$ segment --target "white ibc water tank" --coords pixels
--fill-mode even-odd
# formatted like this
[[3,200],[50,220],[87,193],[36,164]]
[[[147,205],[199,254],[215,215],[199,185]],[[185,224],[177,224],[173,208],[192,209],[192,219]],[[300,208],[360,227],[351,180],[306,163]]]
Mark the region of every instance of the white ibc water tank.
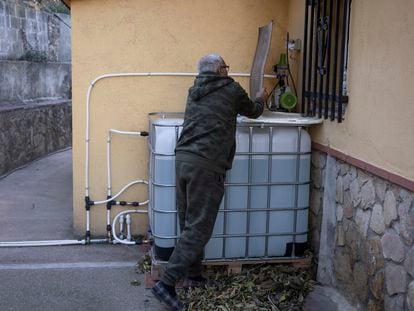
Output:
[[178,220],[176,216],[175,195],[175,157],[174,152],[177,141],[182,129],[183,119],[171,118],[165,119],[158,119],[151,123],[150,144],[151,153],[150,160],[150,196],[149,205],[150,211],[149,215],[152,232],[155,238],[155,246],[167,249],[175,247],[175,237],[179,231]]
[[[237,147],[232,169],[228,172],[226,180],[226,194],[221,205],[221,211],[216,222],[213,235],[239,235],[236,237],[218,238],[212,238],[206,248],[206,259],[231,258],[250,258],[272,256],[285,256],[287,245],[294,242],[294,232],[296,246],[307,241],[310,165],[310,154],[300,155],[297,162],[297,155],[290,154],[297,151],[299,135],[298,127],[238,127],[236,134]],[[300,132],[300,153],[309,153],[311,149],[311,141],[308,133],[303,128]],[[298,172],[295,170],[299,162]],[[283,153],[278,156],[274,153]],[[299,180],[296,184],[296,175]],[[296,216],[296,227],[294,226]]]
[[[205,259],[251,258],[266,257],[291,256],[291,250],[294,245],[296,255],[300,255],[300,250],[307,241],[309,196],[310,162],[311,141],[308,133],[298,127],[262,125],[237,126],[236,141],[237,147],[232,169],[227,173],[225,193],[215,225],[212,238],[207,245],[205,251]],[[150,171],[150,222],[155,244],[155,253],[163,260],[167,260],[176,242],[175,238],[179,233],[179,229],[175,206],[175,176],[174,149],[181,129],[182,119],[154,118],[150,121],[150,146],[151,150]]]

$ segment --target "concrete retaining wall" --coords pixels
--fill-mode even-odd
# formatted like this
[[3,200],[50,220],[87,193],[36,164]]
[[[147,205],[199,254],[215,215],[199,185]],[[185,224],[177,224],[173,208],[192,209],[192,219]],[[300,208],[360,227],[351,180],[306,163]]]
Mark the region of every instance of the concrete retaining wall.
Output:
[[21,61],[6,61],[4,60],[0,62],[0,72],[2,73],[0,77],[0,104],[11,103],[18,103],[49,98],[53,99],[60,98],[71,98],[71,63],[53,63],[49,62],[45,63]]
[[[70,29],[52,14],[41,10],[32,1],[16,0],[0,0],[0,59],[15,60],[32,60],[35,58],[46,61],[53,62],[70,62],[71,58],[70,47],[71,43],[70,36]],[[57,14],[66,24],[70,25],[70,16],[63,14]]]
[[335,287],[348,297],[363,310],[393,310],[414,310],[414,193],[394,184],[320,152],[315,151],[312,155],[312,169],[311,214],[310,218],[311,230],[311,240],[318,259],[318,280],[323,284]]
[[41,156],[69,146],[71,145],[72,135],[72,113],[71,100],[62,101],[38,103],[27,105],[4,107],[0,108],[0,175],[1,175],[16,167],[23,165]]
[[[14,103],[18,104],[27,101],[49,98],[53,99],[70,98],[71,88],[71,33],[68,27],[52,14],[42,11],[30,1],[18,0],[0,0],[0,73],[0,106],[6,103]],[[70,16],[63,14],[58,15],[66,24],[70,25]]]

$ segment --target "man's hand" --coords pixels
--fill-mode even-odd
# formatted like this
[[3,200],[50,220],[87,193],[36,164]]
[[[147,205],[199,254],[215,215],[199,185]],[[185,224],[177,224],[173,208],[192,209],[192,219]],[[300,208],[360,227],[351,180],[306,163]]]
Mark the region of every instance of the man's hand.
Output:
[[257,91],[256,98],[260,98],[261,99],[265,102],[266,102],[269,96],[268,92],[267,92],[266,88],[262,88],[258,93]]

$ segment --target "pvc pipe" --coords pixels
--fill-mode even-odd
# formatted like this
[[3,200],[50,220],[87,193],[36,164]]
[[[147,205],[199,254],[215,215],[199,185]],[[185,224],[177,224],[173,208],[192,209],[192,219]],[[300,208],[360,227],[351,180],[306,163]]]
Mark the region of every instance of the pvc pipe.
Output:
[[119,225],[120,239],[124,239],[124,224],[125,220],[123,215],[121,215],[119,219]]
[[127,135],[141,136],[141,133],[143,132],[124,131],[112,129],[109,129],[109,133],[113,133]]
[[111,135],[109,131],[108,135],[107,144],[107,196],[110,197],[111,195],[111,179],[110,162],[110,153],[111,139]]
[[112,232],[114,240],[113,243],[116,244],[121,243],[119,244],[134,245],[138,243],[131,241],[125,241],[120,239],[116,234],[115,226],[117,221],[119,217],[123,216],[124,214],[135,213],[146,213],[147,215],[148,211],[146,210],[128,210],[119,213],[116,215],[113,221],[112,228]]
[[[90,131],[90,100],[93,88],[99,81],[105,79],[109,78],[124,77],[147,77],[156,76],[160,77],[163,76],[186,77],[193,77],[198,75],[198,73],[185,73],[163,72],[140,72],[136,73],[121,73],[105,74],[97,77],[91,82],[87,92],[86,103],[86,137],[85,141],[86,145],[85,152],[86,163],[85,168],[85,196],[88,197],[89,195],[89,153]],[[246,73],[229,73],[229,76],[240,77],[250,77],[250,74]],[[265,78],[276,78],[276,75],[264,75]]]
[[131,241],[132,238],[131,233],[131,216],[130,214],[126,214],[126,221],[127,231],[127,235],[126,237],[127,241]]
[[4,245],[11,244],[27,244],[34,243],[39,244],[58,243],[67,243],[71,242],[78,243],[82,241],[83,240],[41,240],[37,241],[24,241],[0,242],[0,244],[6,244]]
[[86,231],[89,232],[90,230],[90,212],[88,209],[86,212]]
[[[106,78],[125,77],[165,76],[171,76],[180,77],[178,76],[190,77],[197,76],[199,73],[184,73],[162,72],[142,72],[138,73],[121,73],[107,74],[99,76],[92,81],[89,87],[87,92],[86,103],[86,127],[85,150],[85,197],[89,197],[89,153],[90,131],[90,100],[93,89],[97,82]],[[250,74],[244,73],[231,73],[228,75],[236,77],[250,77]],[[89,210],[86,214],[86,222],[87,232],[90,232],[90,221]],[[113,199],[113,198],[103,201],[98,201],[94,204],[101,204],[106,203]],[[264,75],[265,78],[276,78],[276,75]],[[117,196],[123,192],[123,191],[130,186],[128,184]]]
[[[107,197],[112,199],[112,195],[111,174],[111,151],[112,133],[117,134],[128,135],[141,136],[141,132],[124,131],[113,129],[109,129],[107,140]],[[108,229],[110,225],[111,213],[110,209],[107,209],[107,227]],[[110,232],[108,232],[108,238],[110,238]]]
[[[131,182],[125,186],[114,196],[113,197],[106,200],[100,201],[94,201],[94,205],[103,204],[104,204],[113,200],[123,193],[123,192],[131,186],[137,184],[143,183],[148,185],[148,182],[144,180],[136,180]],[[148,200],[144,201],[145,202],[140,203],[140,205],[144,205],[148,203]]]
[[129,135],[137,136],[141,136],[141,132],[124,131],[113,129],[109,129],[107,140],[107,178],[108,182],[107,193],[108,196],[111,196],[111,164],[111,151],[112,133],[116,134]]
[[[112,193],[111,184],[110,156],[111,136],[111,132],[108,133],[107,144],[107,198],[111,198]],[[108,243],[110,243],[112,239],[111,234],[111,233],[108,229],[110,228],[111,210],[110,206],[108,207],[107,208],[107,228]]]
[[[0,242],[0,247],[25,247],[46,246],[53,246],[74,245],[85,245],[87,241],[83,240],[57,240],[35,241],[22,241],[4,242]],[[108,241],[105,239],[93,239],[89,242],[92,243],[102,243]]]
[[[110,225],[110,209],[107,209],[107,225]],[[110,238],[110,236],[107,237]]]

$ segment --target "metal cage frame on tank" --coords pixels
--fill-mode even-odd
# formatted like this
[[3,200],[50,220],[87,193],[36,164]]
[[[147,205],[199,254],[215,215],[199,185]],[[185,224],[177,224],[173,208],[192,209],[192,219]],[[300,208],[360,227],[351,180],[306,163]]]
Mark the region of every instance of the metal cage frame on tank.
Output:
[[[227,172],[225,187],[225,193],[211,238],[205,249],[205,262],[248,261],[257,260],[294,259],[303,258],[307,245],[309,201],[310,167],[311,147],[310,138],[305,125],[291,124],[274,124],[238,122],[236,134],[237,147],[232,169]],[[160,263],[167,261],[179,236],[179,227],[177,213],[175,207],[175,190],[174,149],[182,127],[184,113],[167,113],[158,112],[149,114],[149,127],[150,131],[149,144],[150,157],[149,172],[149,219],[151,232],[154,242],[152,252],[155,260]],[[280,173],[291,171],[291,180],[280,179]],[[281,159],[288,159],[291,163],[280,162]],[[267,145],[267,150],[256,151]],[[272,177],[279,170],[279,177]],[[287,199],[291,204],[284,205]],[[288,145],[286,149],[282,142]]]

